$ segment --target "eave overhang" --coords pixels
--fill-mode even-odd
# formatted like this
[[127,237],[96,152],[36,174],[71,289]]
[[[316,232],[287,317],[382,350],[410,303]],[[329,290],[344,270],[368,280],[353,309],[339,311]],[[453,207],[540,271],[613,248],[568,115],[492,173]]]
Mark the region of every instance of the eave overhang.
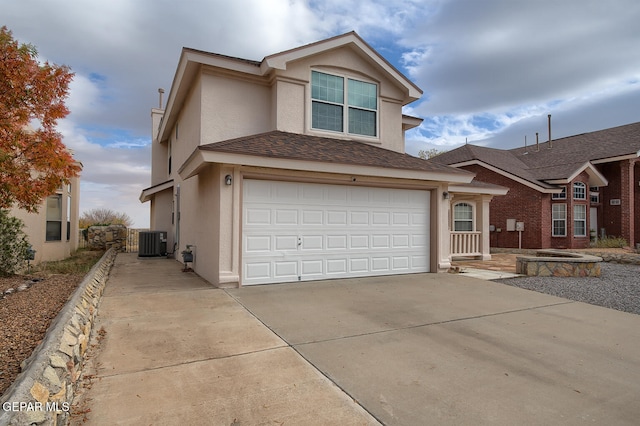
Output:
[[139,198],[140,202],[143,203],[151,200],[155,194],[173,188],[174,181],[172,179],[162,183],[143,189]]
[[196,149],[178,171],[182,179],[187,179],[196,175],[209,164],[229,164],[247,166],[264,167],[298,171],[383,177],[387,178],[408,179],[427,181],[433,181],[453,183],[470,183],[474,177],[474,173],[448,173],[444,172],[380,167],[374,166],[315,161],[281,158],[269,158],[262,156],[233,153],[208,151],[200,149]]

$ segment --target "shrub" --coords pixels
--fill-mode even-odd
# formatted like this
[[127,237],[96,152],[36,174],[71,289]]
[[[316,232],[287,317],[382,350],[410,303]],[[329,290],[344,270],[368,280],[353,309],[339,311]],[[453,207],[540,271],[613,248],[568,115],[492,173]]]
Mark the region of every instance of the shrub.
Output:
[[627,241],[621,237],[607,236],[607,237],[599,239],[594,243],[593,242],[592,247],[597,248],[620,248],[627,247],[628,245]]
[[10,216],[8,210],[0,209],[0,276],[9,276],[15,274],[24,264],[27,258],[27,251],[30,246],[26,235],[23,231],[24,224],[20,219]]

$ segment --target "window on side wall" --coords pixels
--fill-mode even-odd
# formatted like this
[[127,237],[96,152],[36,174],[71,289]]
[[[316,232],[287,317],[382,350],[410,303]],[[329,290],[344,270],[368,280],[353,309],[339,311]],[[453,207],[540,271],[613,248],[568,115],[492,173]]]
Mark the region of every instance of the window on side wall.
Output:
[[560,193],[552,193],[552,199],[566,199],[566,187],[562,187],[562,192]]
[[46,205],[46,241],[62,241],[62,194],[55,194],[47,198]]
[[577,200],[586,200],[586,185],[581,182],[577,182],[573,184],[573,198]]
[[574,236],[583,237],[587,235],[586,207],[586,205],[574,205],[574,216],[573,220],[574,224]]
[[334,75],[316,71],[312,71],[311,86],[312,108],[312,120],[311,127],[315,129],[375,137],[377,136],[377,108],[378,104],[377,95],[377,86],[378,85],[342,76]]
[[566,211],[566,204],[552,204],[552,236],[556,237],[561,236],[566,236],[566,218],[567,220]]
[[454,231],[468,232],[473,231],[473,205],[466,203],[458,203],[453,206],[454,222]]

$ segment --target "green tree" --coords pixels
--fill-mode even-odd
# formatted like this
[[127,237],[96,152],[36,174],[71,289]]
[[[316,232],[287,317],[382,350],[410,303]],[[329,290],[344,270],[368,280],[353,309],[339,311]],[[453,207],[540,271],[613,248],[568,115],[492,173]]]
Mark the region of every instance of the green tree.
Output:
[[16,204],[20,208],[29,211],[37,211],[43,200],[64,183],[69,183],[69,179],[79,174],[80,166],[73,158],[62,142],[62,137],[56,130],[57,121],[68,115],[69,111],[65,105],[69,84],[73,76],[68,67],[38,62],[36,47],[29,44],[20,44],[12,38],[12,34],[4,25],[0,30],[0,208],[9,208]]
[[9,276],[17,272],[24,263],[27,257],[27,251],[30,245],[25,234],[22,229],[25,225],[20,219],[10,216],[8,210],[0,209],[0,276]]

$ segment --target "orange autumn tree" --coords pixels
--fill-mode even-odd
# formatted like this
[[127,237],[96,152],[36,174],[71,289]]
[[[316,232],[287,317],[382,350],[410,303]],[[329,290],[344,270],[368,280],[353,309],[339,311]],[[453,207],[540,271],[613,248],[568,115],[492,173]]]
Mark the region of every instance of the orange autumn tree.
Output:
[[73,76],[68,67],[38,62],[36,48],[29,44],[20,44],[13,39],[11,31],[3,26],[0,30],[0,208],[5,209],[15,205],[28,211],[36,211],[44,198],[53,193],[64,183],[68,183],[70,178],[79,175],[80,168],[62,141],[62,136],[56,130],[57,121],[68,115],[69,111],[65,105],[69,84]]

